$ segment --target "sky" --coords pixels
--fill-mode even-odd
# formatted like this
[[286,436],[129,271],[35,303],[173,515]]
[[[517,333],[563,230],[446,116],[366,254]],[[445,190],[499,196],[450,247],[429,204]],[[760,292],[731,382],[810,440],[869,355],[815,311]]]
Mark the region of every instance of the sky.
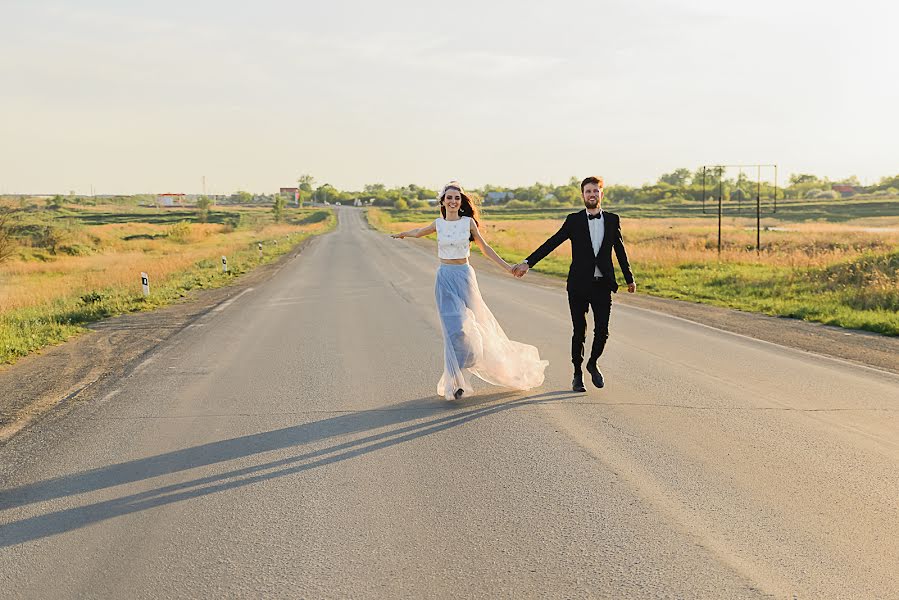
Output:
[[862,0],[840,3],[804,0],[554,0],[550,1],[304,0],[285,2],[80,0],[76,2],[0,0],[0,193],[200,193],[230,193],[239,189],[266,194],[293,185],[302,173],[346,191],[368,184],[439,186],[453,178],[472,188],[490,184],[512,187],[600,175],[613,184],[641,185],[677,168],[716,164],[778,163],[781,182],[791,173],[811,173],[836,179],[855,175],[868,184],[899,171],[899,37],[895,32],[899,2]]

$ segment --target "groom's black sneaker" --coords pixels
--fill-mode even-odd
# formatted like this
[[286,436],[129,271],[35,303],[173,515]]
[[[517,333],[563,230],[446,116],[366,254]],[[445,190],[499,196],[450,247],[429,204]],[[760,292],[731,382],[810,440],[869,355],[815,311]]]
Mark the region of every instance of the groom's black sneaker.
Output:
[[600,388],[604,388],[604,379],[602,374],[599,370],[596,365],[592,365],[588,364],[585,369],[590,373],[592,382],[595,387]]
[[575,392],[587,392],[583,381],[583,377],[581,372],[575,372],[572,382],[572,390]]
[[454,393],[454,398],[455,400],[459,400],[463,395],[464,391],[462,388],[458,388]]

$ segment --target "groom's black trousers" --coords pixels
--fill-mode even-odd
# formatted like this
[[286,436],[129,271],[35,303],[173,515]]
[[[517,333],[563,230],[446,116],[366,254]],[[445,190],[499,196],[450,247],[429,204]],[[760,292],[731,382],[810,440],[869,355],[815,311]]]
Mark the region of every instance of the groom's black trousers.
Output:
[[602,354],[609,335],[609,325],[611,306],[611,289],[603,278],[596,279],[585,289],[573,288],[569,286],[568,297],[573,327],[571,348],[572,362],[576,370],[580,370],[584,357],[587,322],[586,316],[589,309],[593,310],[594,320],[593,342],[588,364],[593,364]]

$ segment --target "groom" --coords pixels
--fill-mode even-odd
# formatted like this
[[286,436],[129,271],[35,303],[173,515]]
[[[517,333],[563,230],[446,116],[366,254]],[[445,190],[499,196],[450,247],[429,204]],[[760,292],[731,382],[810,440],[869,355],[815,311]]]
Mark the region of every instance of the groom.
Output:
[[570,240],[572,257],[567,282],[568,299],[573,326],[571,352],[574,368],[573,391],[585,392],[582,369],[587,325],[586,314],[591,307],[594,314],[594,333],[592,346],[586,367],[591,376],[592,383],[598,388],[604,387],[604,379],[596,363],[602,353],[609,334],[609,322],[611,306],[611,294],[619,289],[611,255],[613,247],[630,294],[636,291],[636,287],[623,242],[618,215],[601,210],[604,183],[602,178],[590,176],[581,182],[582,196],[586,210],[568,215],[560,229],[521,263],[513,267],[513,274],[519,278],[566,240]]

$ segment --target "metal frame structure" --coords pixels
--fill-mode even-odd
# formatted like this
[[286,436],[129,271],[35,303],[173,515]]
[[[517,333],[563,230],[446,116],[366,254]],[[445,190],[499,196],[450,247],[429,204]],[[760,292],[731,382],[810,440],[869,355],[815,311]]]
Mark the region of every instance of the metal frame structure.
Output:
[[774,188],[773,197],[775,214],[777,210],[778,168],[777,164],[725,164],[721,165],[703,165],[702,196],[702,213],[706,213],[705,201],[706,197],[706,174],[708,169],[717,170],[718,176],[718,251],[720,256],[722,241],[722,213],[723,191],[723,173],[728,168],[748,168],[755,167],[757,171],[756,219],[757,230],[756,253],[760,253],[760,204],[761,168],[774,168]]

